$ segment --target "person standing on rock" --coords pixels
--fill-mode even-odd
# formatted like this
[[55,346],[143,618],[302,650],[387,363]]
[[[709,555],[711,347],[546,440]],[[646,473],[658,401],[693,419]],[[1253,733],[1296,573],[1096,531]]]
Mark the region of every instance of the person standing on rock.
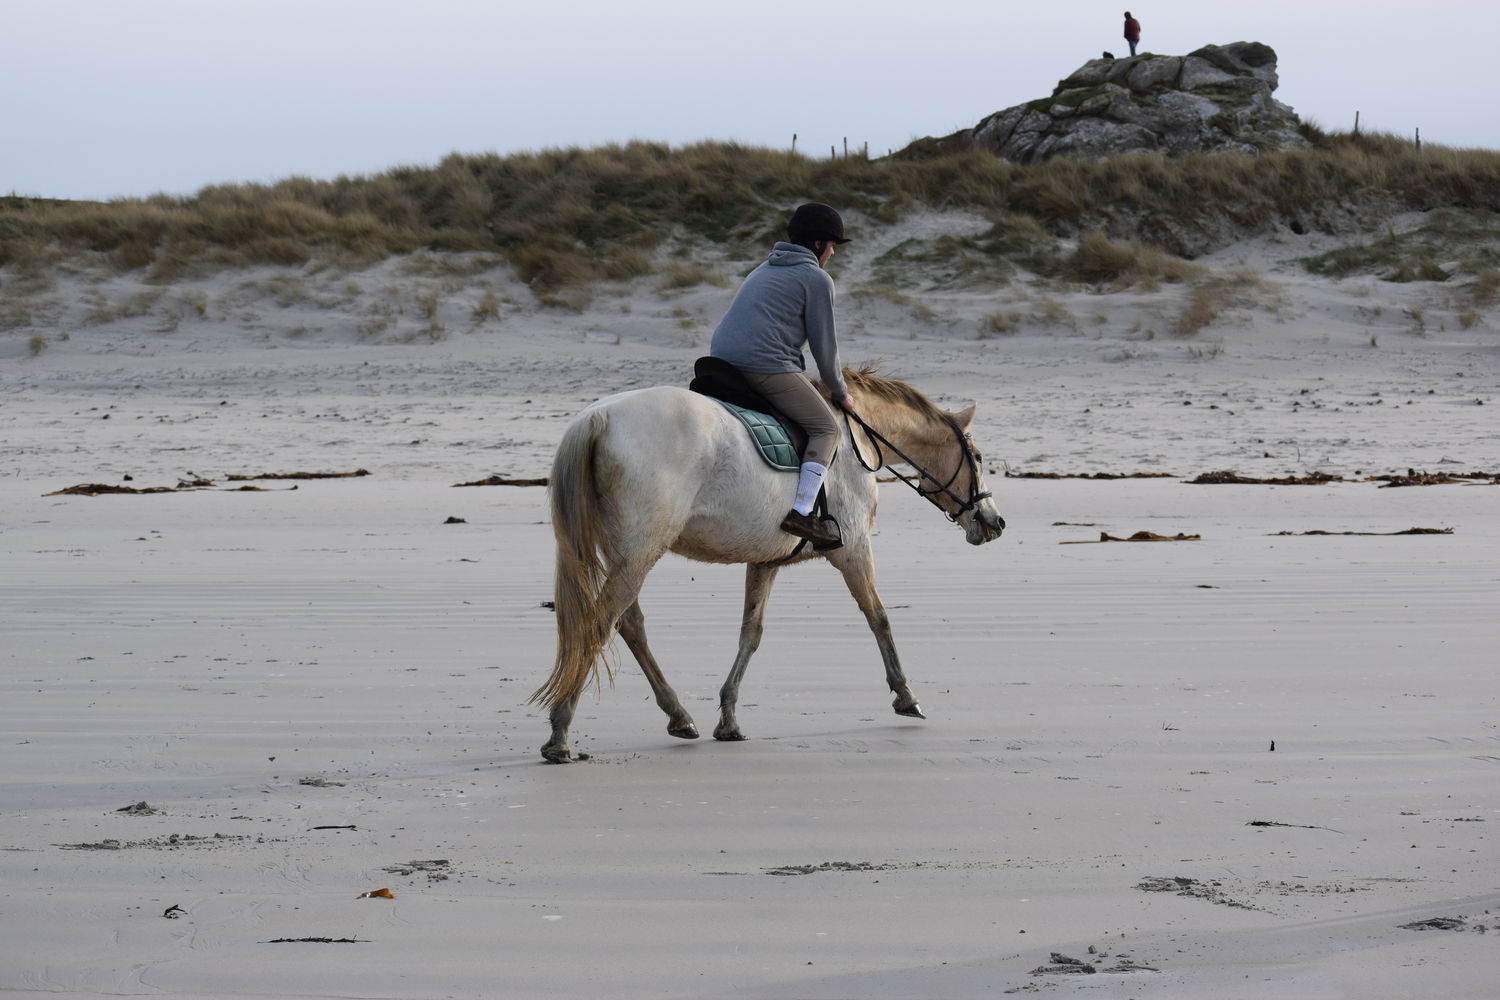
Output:
[[1134,18],[1128,10],[1124,14],[1124,38],[1129,44],[1131,56],[1135,56],[1140,37],[1141,27],[1139,21]]

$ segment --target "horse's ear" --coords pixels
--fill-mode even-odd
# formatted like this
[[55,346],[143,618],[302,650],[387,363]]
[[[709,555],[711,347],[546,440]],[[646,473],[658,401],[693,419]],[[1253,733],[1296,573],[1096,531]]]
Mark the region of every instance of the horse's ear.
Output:
[[960,430],[967,432],[974,418],[977,408],[977,404],[971,404],[967,408],[952,415]]

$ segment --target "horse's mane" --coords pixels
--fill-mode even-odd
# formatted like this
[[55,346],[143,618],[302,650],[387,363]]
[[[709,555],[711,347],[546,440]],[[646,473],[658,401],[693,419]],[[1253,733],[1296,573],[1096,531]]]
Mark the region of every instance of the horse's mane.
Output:
[[[903,382],[879,374],[876,364],[865,364],[858,368],[844,367],[842,372],[847,383],[863,393],[874,395],[894,404],[907,406],[924,416],[936,420],[943,419],[943,411],[918,390]],[[831,398],[831,391],[819,381],[818,388],[825,398]]]

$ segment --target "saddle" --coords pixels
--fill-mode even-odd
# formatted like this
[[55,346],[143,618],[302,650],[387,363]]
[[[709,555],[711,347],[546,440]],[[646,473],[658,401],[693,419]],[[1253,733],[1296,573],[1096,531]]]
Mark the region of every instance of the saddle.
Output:
[[[727,361],[709,355],[696,360],[690,390],[710,397],[740,419],[750,432],[763,459],[776,470],[799,472],[801,457],[807,445],[807,432],[798,424],[781,414],[760,394],[753,389],[740,371]],[[827,510],[826,483],[819,491],[812,515],[831,525],[839,540],[831,544],[814,547],[816,551],[825,552],[843,547],[842,532],[837,520]],[[792,552],[772,564],[787,562],[798,555],[809,542],[803,537]]]
[[807,435],[801,426],[782,415],[762,396],[752,388],[741,372],[730,363],[719,358],[707,356],[697,359],[689,389],[715,399],[744,424],[754,440],[763,459],[774,468],[786,471],[798,471],[807,442]]

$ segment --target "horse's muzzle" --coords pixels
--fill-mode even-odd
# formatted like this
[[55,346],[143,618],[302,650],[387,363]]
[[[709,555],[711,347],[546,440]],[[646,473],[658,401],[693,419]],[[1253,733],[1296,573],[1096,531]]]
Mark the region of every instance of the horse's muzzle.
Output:
[[966,530],[966,540],[973,545],[981,545],[1000,537],[1006,525],[1004,519],[994,510],[977,509]]

